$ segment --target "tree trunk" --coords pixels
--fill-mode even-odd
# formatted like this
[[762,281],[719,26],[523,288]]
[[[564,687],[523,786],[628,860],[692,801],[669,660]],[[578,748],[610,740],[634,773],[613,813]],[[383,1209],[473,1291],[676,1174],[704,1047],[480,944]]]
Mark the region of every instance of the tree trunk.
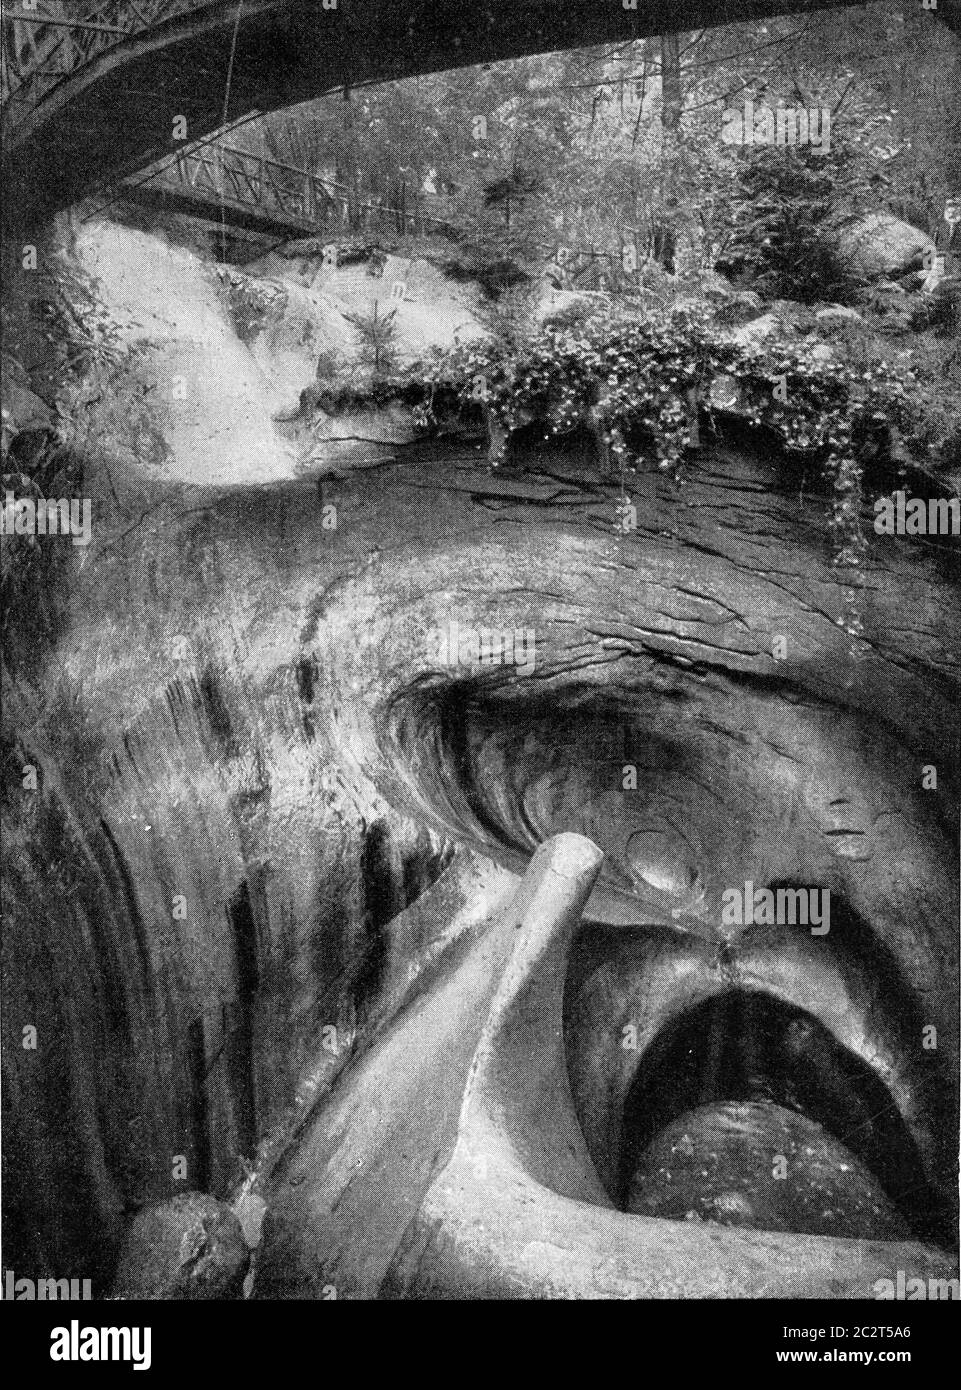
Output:
[[664,213],[657,252],[658,259],[670,273],[674,273],[677,241],[678,201],[676,183],[676,164],[677,152],[682,133],[683,96],[682,75],[679,51],[679,37],[676,33],[663,36],[661,40],[662,104],[662,130],[665,178],[664,191]]

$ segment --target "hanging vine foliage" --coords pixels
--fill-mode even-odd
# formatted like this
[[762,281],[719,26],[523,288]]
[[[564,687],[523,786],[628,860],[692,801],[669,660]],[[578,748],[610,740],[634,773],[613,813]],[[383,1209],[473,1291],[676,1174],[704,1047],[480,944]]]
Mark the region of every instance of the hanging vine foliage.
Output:
[[[506,440],[518,428],[537,422],[548,437],[568,434],[587,423],[599,424],[613,457],[626,468],[658,468],[681,479],[686,455],[699,443],[699,419],[727,411],[774,432],[788,455],[817,459],[833,489],[832,525],[836,535],[835,563],[853,568],[860,564],[866,546],[860,527],[863,457],[876,451],[879,436],[910,433],[912,425],[908,403],[911,376],[903,365],[879,360],[861,366],[824,353],[817,341],[740,343],[720,329],[707,308],[685,306],[652,310],[643,317],[620,321],[601,315],[573,325],[545,326],[522,345],[508,350],[493,340],[472,341],[436,358],[428,368],[427,383],[431,401],[441,392],[465,410],[483,405]],[[433,423],[429,404],[419,411],[422,424]]]

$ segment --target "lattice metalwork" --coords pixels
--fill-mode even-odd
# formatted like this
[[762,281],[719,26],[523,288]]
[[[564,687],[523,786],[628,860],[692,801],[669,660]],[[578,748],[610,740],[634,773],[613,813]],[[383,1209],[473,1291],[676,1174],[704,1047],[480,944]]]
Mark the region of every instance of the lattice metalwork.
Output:
[[[2,68],[0,90],[4,139],[14,137],[18,125],[64,81],[116,45],[178,15],[204,8],[216,0],[0,0],[2,27]],[[185,186],[221,209],[256,207],[295,227],[317,229],[339,225],[356,228],[390,220],[400,231],[423,231],[444,224],[428,216],[357,201],[355,196],[313,172],[231,146],[222,139],[185,147],[175,160],[167,159],[146,176],[152,181]]]
[[446,222],[419,209],[397,209],[382,204],[358,201],[350,189],[323,175],[231,145],[226,139],[208,139],[202,143],[186,147],[173,159],[169,157],[124,182],[132,191],[144,185],[190,189],[197,199],[209,203],[212,212],[220,208],[229,217],[230,210],[256,208],[288,226],[308,231],[375,228],[385,224],[395,231],[417,233],[448,229]]
[[210,0],[2,0],[2,70],[0,74],[0,100],[8,133],[63,80],[111,47],[178,14],[200,8]]
[[289,164],[218,142],[187,148],[163,168],[160,175],[165,182],[174,182],[210,194],[212,202],[256,207],[276,213],[286,219],[313,227],[328,222],[336,205],[336,195],[318,175]]

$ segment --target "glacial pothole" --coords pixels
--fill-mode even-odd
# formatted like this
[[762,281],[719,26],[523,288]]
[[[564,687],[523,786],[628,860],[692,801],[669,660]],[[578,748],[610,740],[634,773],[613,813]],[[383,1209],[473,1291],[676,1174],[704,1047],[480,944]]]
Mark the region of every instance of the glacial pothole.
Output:
[[[950,1161],[932,1118],[949,1098],[941,1060],[917,1053],[924,1019],[906,932],[882,931],[869,902],[849,900],[835,877],[830,931],[816,937],[796,927],[746,925],[729,940],[718,926],[723,892],[749,878],[759,884],[824,885],[837,862],[778,749],[795,739],[832,765],[839,712],[789,704],[775,690],[753,691],[716,679],[709,710],[658,669],[637,686],[604,695],[563,673],[524,685],[508,672],[449,681],[432,672],[397,694],[380,726],[401,803],[461,842],[520,873],[539,844],[564,831],[584,835],[604,850],[604,864],[572,952],[564,1003],[565,1043],[575,1112],[602,1184],[620,1211],[793,1232],[894,1240],[908,1235],[950,1246]],[[885,774],[867,762],[848,779],[867,803]],[[736,733],[750,723],[766,737]]]
[[798,1233],[880,1239],[944,1236],[935,1217],[939,1204],[925,1178],[922,1157],[889,1091],[868,1065],[837,1041],[823,1025],[801,1010],[761,994],[731,989],[699,1004],[663,1028],[641,1058],[623,1108],[614,1200],[626,1212]]

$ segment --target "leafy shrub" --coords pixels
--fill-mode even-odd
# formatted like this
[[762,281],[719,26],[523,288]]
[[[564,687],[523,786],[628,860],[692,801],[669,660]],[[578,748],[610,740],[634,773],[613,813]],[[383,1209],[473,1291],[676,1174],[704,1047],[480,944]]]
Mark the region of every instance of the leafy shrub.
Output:
[[856,180],[852,160],[840,146],[829,157],[811,152],[810,146],[752,146],[741,151],[731,201],[732,238],[717,268],[744,278],[767,297],[790,299],[806,303],[825,301],[848,303],[857,295],[858,283],[837,250],[835,226],[853,196]]
[[518,352],[538,334],[537,312],[540,300],[540,286],[526,281],[507,288],[495,298],[481,301],[477,308],[478,319],[487,331],[510,352]]
[[58,375],[75,380],[89,376],[98,376],[117,368],[124,362],[129,352],[121,326],[106,305],[96,278],[80,266],[76,259],[62,253],[54,255],[50,269],[44,273],[41,292],[35,301],[36,311],[43,326],[45,336],[54,354]]
[[961,337],[961,277],[954,276],[946,279],[916,308],[911,325],[917,331],[933,330],[938,337],[949,339]]

